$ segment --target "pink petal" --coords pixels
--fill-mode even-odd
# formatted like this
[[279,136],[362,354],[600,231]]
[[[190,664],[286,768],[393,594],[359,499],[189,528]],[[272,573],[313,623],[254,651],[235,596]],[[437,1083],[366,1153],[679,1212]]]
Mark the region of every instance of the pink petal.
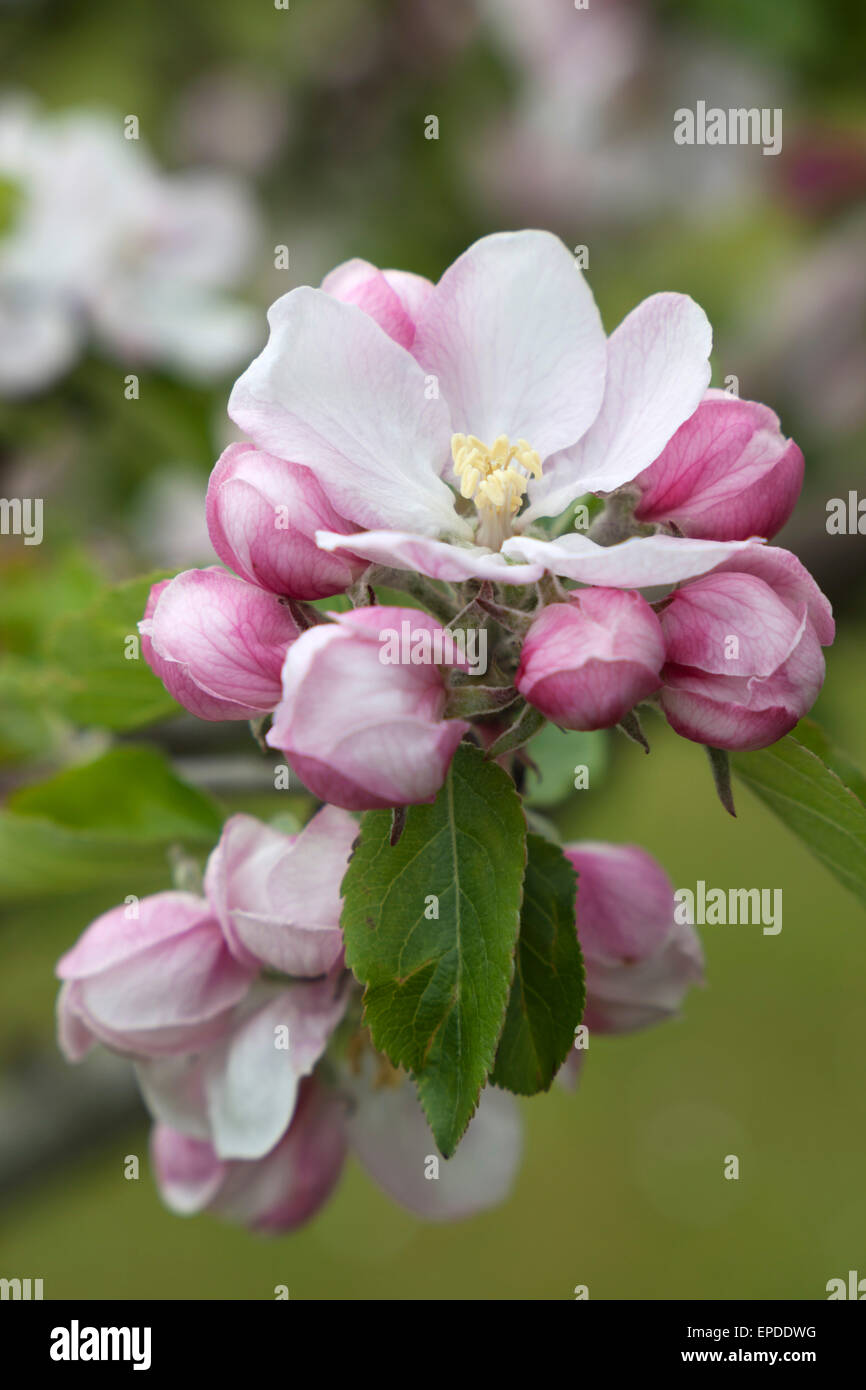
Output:
[[[205,570],[192,570],[181,573],[160,592],[152,618],[139,626],[162,664],[158,672],[171,690],[175,669],[209,699],[220,701],[224,711],[217,717],[250,719],[273,709],[280,697],[280,671],[288,647],[299,632],[287,608],[274,596],[216,567]],[[193,699],[187,707],[204,718],[216,717],[198,708]]]

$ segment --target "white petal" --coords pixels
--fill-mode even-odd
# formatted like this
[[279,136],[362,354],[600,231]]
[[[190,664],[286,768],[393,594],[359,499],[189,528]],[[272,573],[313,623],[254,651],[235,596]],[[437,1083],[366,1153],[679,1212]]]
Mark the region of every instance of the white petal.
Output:
[[[333,980],[317,984],[300,984],[286,987],[258,985],[250,995],[249,1012],[226,1041],[208,1051],[204,1080],[214,1147],[220,1158],[257,1158],[268,1152],[285,1132],[294,1111],[299,1080],[312,1072],[345,1008],[345,995],[335,997]],[[276,1030],[288,1030],[288,1047],[280,1046],[283,1035]]]
[[407,527],[426,535],[469,533],[454,509],[454,496],[438,475],[449,455],[451,430],[445,401],[426,398],[424,372],[407,352],[390,339],[368,315],[353,305],[338,302],[325,292],[303,287],[284,296],[269,309],[270,336],[267,346],[236,383],[229,402],[229,415],[259,447],[312,470],[338,513],[364,526]]
[[329,551],[344,548],[372,562],[398,569],[412,571],[448,582],[458,582],[471,577],[513,584],[534,583],[544,571],[539,564],[510,564],[501,554],[481,547],[457,545],[399,531],[370,531],[348,536],[321,531],[316,533],[316,541],[320,548]]
[[603,402],[595,422],[578,444],[545,464],[542,479],[529,485],[530,505],[520,518],[521,527],[531,523],[536,517],[559,515],[577,496],[594,491],[609,491],[631,480],[656,459],[680,425],[694,413],[710,380],[709,354],[712,344],[712,332],[704,311],[686,295],[664,293],[651,296],[635,308],[608,339],[607,375]]
[[555,236],[538,230],[490,235],[475,243],[446,271],[428,299],[418,323],[413,353],[425,370],[438,378],[439,390],[450,406],[453,431],[476,435],[490,446],[499,434],[526,439],[542,458],[575,442],[589,428],[601,404],[606,358],[603,327],[589,288],[568,249]]
[[[349,1124],[350,1141],[364,1166],[385,1192],[422,1218],[431,1221],[461,1220],[502,1202],[508,1197],[519,1165],[522,1143],[519,1111],[511,1094],[492,1088],[484,1091],[475,1115],[455,1155],[447,1161],[440,1156],[412,1084],[404,1079],[400,1085],[358,1090],[358,1104]],[[438,1159],[438,1177],[431,1176],[431,1159]]]
[[756,541],[722,542],[695,540],[664,535],[631,538],[617,545],[604,548],[583,535],[570,534],[554,541],[545,541],[524,537],[515,537],[505,542],[503,551],[514,558],[541,565],[551,572],[584,584],[624,588],[640,588],[674,583],[707,573],[739,552],[755,545]]

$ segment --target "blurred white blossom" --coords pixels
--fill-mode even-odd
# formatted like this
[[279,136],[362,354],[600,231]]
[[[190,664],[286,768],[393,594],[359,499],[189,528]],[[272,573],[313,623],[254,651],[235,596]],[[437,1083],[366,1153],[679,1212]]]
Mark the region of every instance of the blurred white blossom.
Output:
[[123,118],[85,110],[42,115],[27,98],[15,97],[0,104],[0,179],[4,193],[3,235],[0,239],[0,393],[14,395],[32,393],[50,384],[68,368],[91,336],[129,365],[156,364],[199,381],[224,374],[256,348],[259,316],[227,295],[249,272],[258,236],[258,220],[245,185],[236,178],[211,171],[162,172],[149,155],[142,140],[125,138]]

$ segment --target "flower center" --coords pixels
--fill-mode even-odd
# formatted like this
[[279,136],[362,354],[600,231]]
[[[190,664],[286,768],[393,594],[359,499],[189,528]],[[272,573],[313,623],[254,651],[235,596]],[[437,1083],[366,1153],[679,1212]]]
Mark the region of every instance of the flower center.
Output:
[[512,445],[506,435],[499,435],[490,448],[473,435],[454,434],[451,443],[454,471],[460,482],[461,496],[474,501],[481,523],[477,539],[479,544],[498,550],[506,537],[511,534],[511,521],[520,510],[530,477],[541,478],[542,466],[538,453],[522,438]]

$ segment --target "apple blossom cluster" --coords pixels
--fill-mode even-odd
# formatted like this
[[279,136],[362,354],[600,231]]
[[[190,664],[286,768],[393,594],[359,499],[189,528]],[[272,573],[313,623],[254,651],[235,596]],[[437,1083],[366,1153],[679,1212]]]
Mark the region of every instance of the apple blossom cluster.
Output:
[[23,396],[45,388],[70,367],[91,334],[124,362],[163,365],[195,380],[208,380],[234,368],[255,346],[258,335],[253,311],[225,296],[248,271],[257,234],[257,218],[244,185],[234,177],[203,170],[164,174],[152,161],[134,129],[126,139],[123,120],[84,110],[42,115],[29,99],[8,97],[0,108],[0,178],[9,190],[9,210],[0,239],[0,395]]
[[[287,835],[244,814],[229,818],[207,865],[202,893],[168,891],[113,909],[97,919],[57,964],[59,1046],[76,1063],[97,1043],[131,1059],[152,1118],[152,1169],[166,1204],[181,1215],[209,1210],[261,1232],[291,1231],[311,1217],[331,1196],[350,1150],[388,1195],[427,1221],[460,1219],[505,1200],[521,1159],[521,1128],[515,1100],[505,1090],[487,1088],[460,1149],[434,1181],[430,1176],[430,1133],[408,1078],[373,1051],[361,1021],[361,990],[344,966],[340,887],[358,825],[340,808],[323,807],[298,836]],[[581,930],[587,979],[587,1025],[592,1033],[628,1033],[674,1016],[689,986],[702,980],[702,954],[694,929],[676,923],[673,887],[660,866],[638,847],[585,843],[565,847],[581,881]],[[564,1084],[573,1084],[587,1049],[576,1049],[561,1070]]]
[[[623,729],[642,739],[637,708],[652,703],[677,733],[713,751],[760,749],[785,735],[816,701],[834,628],[829,604],[796,556],[769,543],[790,516],[803,482],[804,457],[768,408],[710,389],[711,329],[701,309],[684,294],[653,294],[607,336],[580,268],[555,236],[528,231],[488,236],[469,248],[436,282],[354,260],[272,305],[268,344],[233,387],[228,412],[246,437],[220,457],[207,488],[207,524],[220,564],[154,585],[140,627],[143,654],[172,696],[202,720],[245,720],[323,806],[295,842],[242,816],[230,820],[206,871],[203,899],[168,893],[146,901],[134,923],[119,909],[97,921],[61,963],[61,1040],[74,1058],[95,1038],[136,1058],[143,1092],[157,1120],[153,1162],[166,1200],[180,1211],[209,1207],[268,1230],[296,1225],[328,1196],[349,1144],[389,1192],[431,1218],[464,1214],[502,1198],[512,1179],[518,1135],[507,1090],[529,1095],[575,1073],[582,1051],[571,1044],[582,1016],[589,1034],[635,1030],[673,1014],[703,968],[693,930],[674,924],[672,886],[642,849],[590,843],[554,848],[527,832],[519,798],[535,735],[548,720],[565,730]],[[561,1019],[533,1019],[517,959],[533,924],[529,874],[552,922],[566,920],[578,957],[546,960]],[[411,872],[445,873],[432,850],[444,818],[468,868],[431,888]],[[427,1118],[448,1165],[441,1182],[426,1180]],[[542,935],[527,953],[563,950]],[[288,1052],[272,1046],[281,1025],[288,1029]],[[422,1107],[401,1078],[417,1081]]]
[[[642,702],[653,701],[682,736],[718,749],[756,749],[786,734],[815,702],[825,674],[822,647],[834,639],[830,605],[794,554],[766,544],[788,520],[803,482],[803,456],[768,408],[709,388],[711,332],[703,312],[686,295],[656,294],[639,305],[607,339],[581,271],[554,236],[532,231],[489,236],[472,247],[434,285],[416,276],[352,261],[327,276],[321,289],[296,288],[271,307],[269,343],[233,388],[229,412],[251,441],[229,446],[213,470],[207,497],[207,525],[222,567],[184,573],[154,589],[141,627],[147,659],[175,698],[204,720],[272,718],[266,738],[318,798],[352,810],[426,802],[437,794],[459,740],[476,734],[482,743],[532,710],[565,729],[594,730],[618,725]],[[396,667],[381,662],[381,634],[407,621],[429,627],[436,619],[451,630],[481,625],[491,634],[492,666],[484,678],[418,660]],[[549,525],[591,493],[606,501],[588,534]],[[375,585],[413,591],[432,612],[377,606]],[[353,611],[323,612],[310,603],[347,592]]]

